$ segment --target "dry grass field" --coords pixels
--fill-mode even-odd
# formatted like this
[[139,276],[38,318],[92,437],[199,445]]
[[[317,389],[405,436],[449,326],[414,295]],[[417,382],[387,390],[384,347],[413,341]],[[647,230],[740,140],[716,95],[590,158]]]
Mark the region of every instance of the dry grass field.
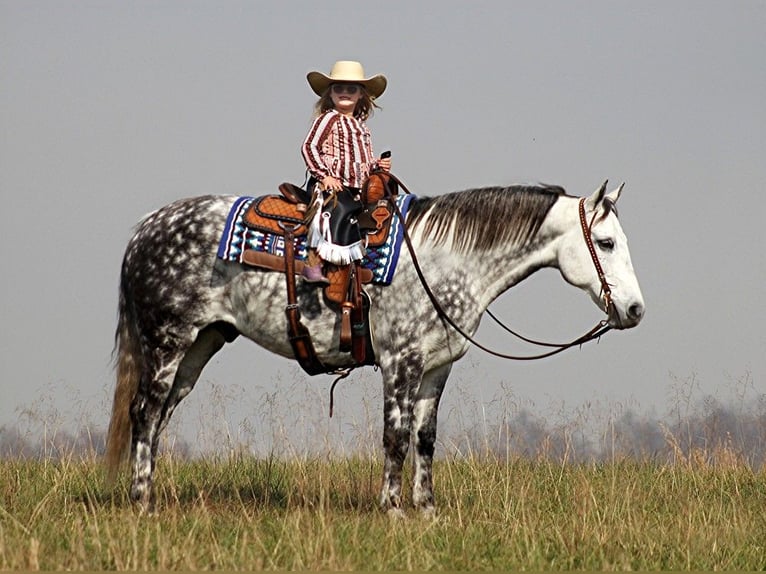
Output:
[[[358,388],[370,410],[339,449],[332,442],[353,418],[327,420],[322,398],[294,405],[264,401],[257,429],[231,427],[221,414],[231,410],[222,398],[200,401],[205,407],[196,419],[188,409],[177,420],[196,422],[200,438],[216,437],[210,448],[198,453],[173,432],[166,439],[156,472],[158,505],[155,515],[143,514],[129,503],[127,475],[114,486],[105,485],[102,465],[103,431],[84,424],[75,435],[56,426],[65,416],[34,405],[17,428],[0,427],[0,570],[275,570],[298,569],[361,570],[766,570],[766,398],[748,377],[734,404],[693,396],[693,379],[678,385],[676,400],[662,420],[599,406],[563,416],[540,417],[508,404],[505,389],[499,401],[480,406],[468,391],[452,400],[461,407],[443,412],[434,476],[438,510],[435,518],[425,518],[408,508],[404,519],[393,519],[377,508],[382,458],[375,386]],[[342,414],[350,411],[349,386]],[[296,401],[289,387],[279,395]]]
[[447,458],[437,461],[435,473],[439,512],[435,519],[421,518],[411,509],[405,519],[394,519],[378,510],[375,503],[381,471],[379,460],[310,458],[282,460],[235,455],[222,459],[181,460],[165,454],[158,467],[158,512],[153,515],[142,514],[127,501],[127,480],[110,489],[105,486],[97,459],[30,460],[10,459],[0,462],[0,570],[30,569],[105,570],[309,569],[420,570],[424,569],[761,570],[766,568],[766,472],[755,471],[724,451],[696,455],[670,463],[624,460],[596,463],[566,463],[518,458],[503,460],[491,456]]

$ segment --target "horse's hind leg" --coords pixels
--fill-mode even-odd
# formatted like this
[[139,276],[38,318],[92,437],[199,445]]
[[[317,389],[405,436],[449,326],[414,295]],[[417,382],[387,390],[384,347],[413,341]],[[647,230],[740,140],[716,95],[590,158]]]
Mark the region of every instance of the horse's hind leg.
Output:
[[155,361],[158,366],[148,376],[149,384],[141,383],[131,409],[133,428],[132,456],[133,464],[131,491],[131,498],[145,508],[152,509],[154,505],[153,482],[153,472],[161,434],[166,428],[172,414],[178,404],[191,390],[197,381],[202,370],[209,360],[226,342],[234,339],[237,335],[233,328],[225,325],[212,325],[199,332],[193,344],[187,349],[157,357]]
[[414,406],[412,435],[414,451],[413,455],[413,489],[412,493],[414,506],[427,513],[433,512],[434,508],[433,479],[432,468],[437,426],[437,415],[439,403],[445,384],[451,370],[451,363],[425,374],[416,394]]
[[235,328],[225,323],[216,323],[207,327],[200,331],[194,343],[185,354],[178,367],[172,387],[166,399],[160,422],[159,429],[152,446],[155,457],[159,442],[159,438],[164,431],[176,407],[191,391],[199,378],[201,372],[212,356],[222,348],[225,343],[233,341],[238,334]]
[[130,409],[132,428],[132,439],[131,452],[132,468],[131,499],[147,510],[153,510],[154,501],[152,478],[155,461],[155,451],[154,446],[158,437],[162,414],[179,365],[183,357],[183,351],[157,350],[145,362],[146,366]]

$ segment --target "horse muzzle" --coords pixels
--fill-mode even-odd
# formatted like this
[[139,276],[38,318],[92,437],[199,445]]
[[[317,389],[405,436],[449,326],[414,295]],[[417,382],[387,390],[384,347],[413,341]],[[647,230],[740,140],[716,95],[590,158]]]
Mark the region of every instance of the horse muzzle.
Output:
[[626,329],[636,327],[641,321],[645,312],[645,307],[643,301],[637,300],[626,305],[620,310],[616,304],[612,303],[609,308],[608,319],[608,324],[615,329]]

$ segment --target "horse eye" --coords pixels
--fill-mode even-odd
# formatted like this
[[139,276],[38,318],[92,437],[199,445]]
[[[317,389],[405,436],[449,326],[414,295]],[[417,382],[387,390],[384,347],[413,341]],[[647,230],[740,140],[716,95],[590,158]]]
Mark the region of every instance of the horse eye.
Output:
[[603,250],[608,251],[610,251],[614,249],[614,241],[611,239],[601,239],[596,242],[599,247]]

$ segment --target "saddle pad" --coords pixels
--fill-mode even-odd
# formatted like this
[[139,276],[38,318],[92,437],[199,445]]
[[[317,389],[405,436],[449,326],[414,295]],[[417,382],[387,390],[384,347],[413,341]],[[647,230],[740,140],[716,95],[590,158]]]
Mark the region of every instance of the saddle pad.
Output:
[[[401,220],[396,214],[392,214],[391,222],[387,239],[383,244],[376,247],[368,247],[362,265],[373,273],[372,283],[383,285],[389,285],[393,279],[396,269],[404,236],[404,227]],[[402,216],[406,219],[409,206],[414,196],[410,194],[399,194],[395,199]]]
[[[223,260],[243,263],[243,254],[246,249],[250,249],[284,257],[285,249],[285,244],[283,236],[260,230],[252,229],[245,224],[244,216],[256,198],[244,196],[237,199],[232,206],[227,217],[226,224],[219,245],[217,256]],[[305,234],[296,236],[294,242],[294,248],[296,259],[305,260],[308,253],[308,247]]]
[[[256,198],[244,196],[237,199],[232,206],[226,220],[226,224],[220,240],[217,255],[222,260],[243,263],[243,253],[247,248],[284,257],[284,240],[283,236],[249,228],[244,222],[244,216],[250,206]],[[393,215],[387,241],[378,247],[368,247],[362,264],[373,273],[372,284],[389,285],[394,277],[403,239],[403,227],[399,218]],[[306,259],[308,252],[308,243],[305,235],[295,236],[294,245],[296,259],[302,261]],[[406,218],[407,211],[413,195],[397,195],[396,200],[402,215]]]

